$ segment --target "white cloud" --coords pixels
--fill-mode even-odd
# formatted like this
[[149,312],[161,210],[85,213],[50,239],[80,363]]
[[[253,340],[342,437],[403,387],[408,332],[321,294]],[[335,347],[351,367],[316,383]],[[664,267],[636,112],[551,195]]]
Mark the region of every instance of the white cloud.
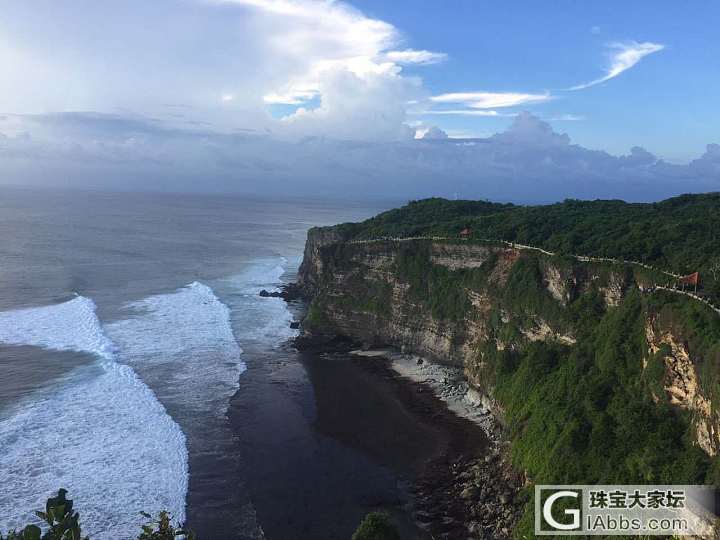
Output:
[[[206,122],[222,133],[244,128],[267,130],[279,135],[373,136],[372,125],[360,115],[374,117],[378,135],[402,134],[406,101],[426,97],[418,80],[401,72],[404,64],[430,64],[443,59],[442,53],[404,48],[403,36],[392,24],[366,15],[345,2],[325,0],[131,0],[120,2],[100,2],[39,0],[32,5],[24,0],[4,0],[0,9],[0,65],[4,66],[0,84],[0,113],[38,113],[50,111],[95,111],[105,113],[127,111],[178,123]],[[272,117],[268,104],[304,105],[319,103],[321,111],[298,111],[292,123]],[[353,80],[369,94],[363,101],[356,88],[346,82]],[[39,14],[52,10],[52,22]],[[363,104],[354,116],[348,107]],[[356,130],[349,124],[360,122]],[[385,101],[370,102],[371,97]]]
[[449,138],[448,134],[443,130],[435,126],[424,126],[416,129],[414,139],[435,140],[444,140]]
[[303,104],[319,96],[319,91],[316,89],[311,89],[303,90],[295,88],[283,94],[274,92],[263,96],[263,101],[268,104],[276,104],[299,105]]
[[454,115],[477,116],[491,117],[510,116],[514,116],[514,113],[501,113],[495,110],[473,109],[449,109],[445,110],[430,110],[414,113],[417,114],[444,115]]
[[665,45],[649,42],[638,43],[633,41],[626,43],[615,43],[608,46],[616,51],[612,56],[611,62],[606,74],[602,77],[598,79],[571,87],[569,90],[581,90],[599,84],[616,77],[625,71],[633,67],[645,57],[656,52],[663,50]]
[[586,120],[586,117],[582,115],[570,114],[571,113],[562,114],[548,118],[548,120],[553,121],[568,121],[573,122]]
[[[420,82],[401,73],[403,64],[433,64],[445,58],[443,53],[412,49],[396,50],[401,41],[399,30],[389,23],[369,17],[344,2],[321,0],[215,0],[223,3],[244,6],[257,16],[273,20],[270,45],[290,60],[285,80],[262,96],[266,104],[283,104],[301,106],[298,110],[284,119],[281,129],[292,134],[319,134],[343,137],[405,137],[405,104],[417,94]],[[315,98],[320,105],[311,111],[302,106]]]
[[508,92],[460,92],[458,93],[447,93],[431,97],[431,101],[435,103],[450,103],[461,104],[474,109],[491,109],[509,107],[533,103],[538,103],[548,101],[554,98],[549,93],[539,94]]
[[389,61],[401,64],[416,64],[427,65],[441,62],[447,59],[447,54],[423,50],[406,49],[401,51],[390,51],[385,54],[385,58]]
[[[319,0],[219,0],[226,3],[246,6],[257,14],[279,19],[282,29],[273,28],[271,44],[294,61],[285,81],[262,96],[266,104],[283,104],[301,106],[298,110],[283,119],[282,131],[292,135],[321,134],[344,138],[406,138],[408,128],[404,125],[407,103],[421,94],[421,84],[417,79],[403,75],[401,66],[407,64],[434,64],[446,58],[443,53],[414,49],[396,50],[401,41],[399,30],[386,22],[368,17],[344,2]],[[302,106],[316,98],[320,104],[311,111]]]

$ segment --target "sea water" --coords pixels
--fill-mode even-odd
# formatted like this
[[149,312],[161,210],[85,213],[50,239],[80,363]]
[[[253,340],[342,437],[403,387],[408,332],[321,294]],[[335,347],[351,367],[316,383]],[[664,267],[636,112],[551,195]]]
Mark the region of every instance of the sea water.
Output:
[[216,196],[33,191],[2,189],[0,204],[0,430],[0,532],[27,523],[58,488],[66,488],[80,511],[85,533],[95,540],[134,538],[143,519],[139,513],[168,510],[178,522],[187,518],[205,538],[260,538],[264,534],[243,477],[242,454],[228,419],[228,407],[246,368],[243,344],[269,354],[296,333],[290,327],[292,315],[282,299],[258,297],[260,289],[274,289],[299,263],[307,227],[370,216],[376,208],[305,201],[268,201]]

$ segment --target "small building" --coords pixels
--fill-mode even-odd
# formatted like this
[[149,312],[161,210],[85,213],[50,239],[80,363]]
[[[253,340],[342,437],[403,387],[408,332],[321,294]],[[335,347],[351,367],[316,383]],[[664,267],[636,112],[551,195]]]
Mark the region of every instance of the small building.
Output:
[[467,228],[465,228],[460,231],[459,236],[461,238],[466,239],[470,237],[472,233],[471,229]]
[[685,276],[678,279],[678,283],[684,291],[686,285],[690,286],[694,286],[694,289],[696,293],[700,281],[700,277],[699,272],[695,272]]

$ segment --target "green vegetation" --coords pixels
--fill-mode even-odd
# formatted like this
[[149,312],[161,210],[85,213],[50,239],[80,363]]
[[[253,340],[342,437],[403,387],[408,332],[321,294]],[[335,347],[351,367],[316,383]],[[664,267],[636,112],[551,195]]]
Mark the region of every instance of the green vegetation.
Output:
[[648,297],[648,310],[657,314],[658,320],[663,327],[671,329],[674,334],[683,336],[689,347],[694,353],[693,361],[700,380],[705,382],[703,389],[706,396],[716,404],[720,402],[720,317],[698,302],[691,301],[684,297],[669,293],[657,294]]
[[505,408],[513,445],[512,453],[515,461],[531,473],[534,480],[544,483],[701,483],[713,480],[710,470],[710,459],[692,440],[687,413],[669,404],[663,391],[657,395],[657,371],[645,372],[641,360],[648,353],[644,337],[644,319],[642,301],[638,294],[633,294],[625,302],[602,317],[592,329],[587,329],[587,338],[572,347],[547,342],[532,343],[498,369],[496,393]]
[[165,511],[161,511],[157,519],[153,520],[152,516],[145,512],[141,512],[141,515],[150,521],[146,524],[142,526],[142,533],[138,536],[138,540],[174,540],[177,538],[182,538],[186,540],[195,540],[195,534],[188,529],[176,527],[171,523],[172,519],[170,515]]
[[386,212],[361,223],[341,225],[336,229],[349,239],[363,239],[385,237],[402,237],[426,235],[455,236],[465,227],[472,230],[471,239],[505,240],[538,247],[561,254],[595,256],[639,261],[682,274],[700,270],[705,290],[715,298],[720,298],[720,193],[684,195],[656,203],[627,203],[617,200],[580,201],[570,200],[555,204],[538,206],[521,206],[480,201],[450,201],[437,198],[411,202],[404,207]]
[[0,532],[0,540],[47,540],[82,540],[82,536],[79,521],[79,514],[73,510],[73,501],[66,498],[67,490],[60,489],[57,496],[49,498],[46,503],[45,511],[36,511],[35,514],[49,526],[48,530],[43,534],[41,529],[37,525],[29,524],[20,531],[10,531],[5,538]]
[[323,310],[319,307],[318,302],[313,302],[309,307],[308,312],[304,321],[304,322],[308,327],[312,326],[321,327],[328,323],[328,319]]
[[429,243],[425,243],[418,246],[400,246],[396,264],[396,272],[398,277],[410,285],[410,293],[416,301],[424,303],[434,317],[441,320],[456,321],[461,320],[465,315],[471,304],[465,290],[468,281],[472,279],[472,273],[463,270],[455,271],[450,270],[443,266],[430,264]]
[[353,535],[351,540],[400,540],[400,536],[396,528],[393,524],[390,518],[386,513],[378,512],[372,512],[365,517]]
[[[465,367],[469,375],[498,401],[502,408],[514,465],[535,483],[546,484],[663,484],[720,484],[720,460],[707,455],[697,444],[694,413],[670,403],[666,390],[668,345],[653,355],[648,350],[646,327],[649,321],[689,349],[702,394],[711,400],[714,414],[720,402],[720,317],[703,304],[683,296],[661,291],[643,295],[635,285],[661,283],[668,278],[659,272],[636,265],[578,261],[573,254],[637,261],[681,274],[700,270],[703,292],[720,305],[720,194],[682,196],[655,204],[628,204],[621,201],[567,201],[553,205],[524,207],[514,205],[435,199],[414,202],[358,224],[345,224],[338,228],[346,240],[424,236],[448,236],[450,244],[465,245],[493,240],[507,240],[556,252],[555,257],[524,249],[518,258],[499,259],[502,250],[490,250],[482,266],[456,269],[432,262],[438,246],[430,240],[384,244],[339,244],[323,248],[328,282],[344,275],[343,289],[325,300],[343,309],[343,295],[352,296],[358,309],[375,312],[381,325],[383,312],[394,298],[378,283],[388,271],[407,288],[411,306],[428,313],[455,339],[464,340],[465,320],[482,316],[480,326],[487,335]],[[532,537],[532,493],[529,489],[527,511],[514,534],[519,538]],[[542,326],[569,339],[528,338],[528,330]],[[623,289],[622,302],[610,309],[606,303],[607,286]],[[548,290],[549,275],[554,280],[555,296],[565,283],[578,283],[561,302]],[[468,241],[457,237],[464,227],[473,230]],[[487,311],[473,309],[472,298],[480,299]],[[394,260],[393,266],[376,269],[382,260]],[[357,299],[372,293],[372,306]]]
[[[505,410],[515,463],[539,483],[718,483],[710,458],[693,442],[688,413],[670,404],[661,385],[666,370],[659,354],[649,360],[645,369],[641,359],[648,357],[645,328],[648,312],[658,313],[666,325],[676,325],[676,334],[690,338],[692,349],[703,354],[698,370],[707,396],[717,395],[720,379],[720,318],[699,303],[668,293],[645,296],[631,288],[618,308],[607,309],[597,288],[603,279],[563,306],[549,293],[544,282],[542,264],[550,264],[571,276],[581,263],[527,253],[514,263],[502,288],[488,282],[489,271],[496,263],[491,257],[481,268],[454,270],[430,263],[430,243],[398,244],[396,264],[397,278],[409,284],[412,298],[426,307],[436,319],[452,324],[466,316],[470,306],[467,290],[482,291],[492,300],[493,312],[489,321],[489,332],[505,343],[522,343],[521,329],[531,327],[538,316],[557,331],[571,332],[578,342],[571,347],[552,340],[528,343],[522,347],[497,351],[493,342],[481,347],[483,375]],[[500,312],[511,313],[511,320],[503,321]]]
[[348,237],[360,239],[383,237],[401,237],[427,235],[441,235],[451,232],[456,235],[463,227],[470,226],[477,217],[501,214],[517,207],[511,204],[502,204],[483,201],[451,201],[439,198],[432,198],[419,201],[411,201],[407,206],[382,213],[361,223],[347,223],[335,227],[337,231]]
[[[517,351],[501,351],[492,360],[495,370],[495,395],[504,408],[512,446],[511,453],[515,466],[527,471],[534,482],[543,484],[606,483],[626,484],[673,483],[720,483],[717,460],[709,457],[695,442],[690,420],[690,413],[670,404],[662,383],[666,373],[662,351],[649,358],[645,369],[641,360],[647,356],[644,326],[648,307],[639,293],[633,291],[620,306],[580,321],[577,344],[571,347],[551,342],[534,342]],[[532,536],[532,501],[515,533],[517,538]],[[713,374],[705,373],[705,389],[716,388],[719,380],[717,374],[718,364],[714,363]],[[697,328],[691,320],[683,320],[684,329]],[[674,317],[682,317],[682,311],[674,311]]]
[[[36,516],[46,523],[48,528],[44,533],[38,525],[32,524],[26,526],[20,531],[15,530],[11,531],[4,537],[0,532],[0,540],[90,540],[82,536],[79,513],[73,510],[73,501],[66,498],[67,490],[60,489],[56,497],[52,497],[47,500],[45,511],[35,511]],[[171,524],[171,516],[166,512],[161,512],[156,521],[152,521],[152,515],[142,512],[142,516],[151,521],[142,527],[142,533],[138,536],[138,540],[173,540],[180,538],[194,540],[195,536],[193,532],[186,529],[177,528]]]

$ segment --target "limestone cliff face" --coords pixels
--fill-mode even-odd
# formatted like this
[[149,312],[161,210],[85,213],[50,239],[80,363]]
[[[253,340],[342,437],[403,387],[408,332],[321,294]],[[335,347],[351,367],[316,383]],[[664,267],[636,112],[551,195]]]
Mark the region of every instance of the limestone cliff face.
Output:
[[324,274],[323,261],[323,257],[320,252],[321,248],[333,244],[343,242],[345,239],[343,234],[335,227],[322,227],[309,230],[304,250],[303,258],[298,275],[298,285],[308,294],[312,294],[322,286],[322,283],[319,281]]
[[[570,345],[576,342],[571,330],[541,312],[520,314],[501,308],[496,295],[507,288],[510,275],[518,262],[532,256],[520,250],[504,246],[481,245],[457,242],[403,241],[388,241],[361,243],[344,243],[341,235],[331,228],[310,230],[298,281],[322,312],[323,325],[305,325],[312,331],[330,331],[352,337],[369,344],[389,344],[443,363],[466,366],[479,361],[478,350],[490,342],[499,348],[520,347],[523,342],[552,339]],[[476,286],[471,283],[460,285],[467,304],[461,316],[449,317],[433,312],[413,294],[411,281],[400,270],[402,256],[420,249],[427,253],[428,264],[452,272],[470,269],[481,269],[488,276],[485,284]],[[547,297],[561,309],[579,293],[589,278],[543,260],[538,269]],[[505,335],[497,330],[504,326],[518,330]]]
[[482,333],[479,325],[447,322],[434,317],[409,294],[410,286],[394,275],[397,254],[390,243],[381,243],[345,245],[340,260],[331,253],[322,251],[324,237],[314,236],[309,242],[312,259],[301,267],[300,284],[321,303],[327,326],[318,327],[315,331],[327,330],[358,339],[370,345],[389,344],[407,349],[436,360],[461,365],[469,345],[468,334]]
[[665,372],[663,379],[663,387],[671,404],[688,411],[692,414],[692,419],[697,443],[709,456],[716,456],[720,447],[720,415],[713,408],[713,404],[702,387],[695,362],[688,341],[666,326],[656,317],[650,317],[647,322],[646,333],[649,355],[659,355],[664,364]]
[[[576,316],[571,303],[585,299],[589,305],[602,304],[600,309],[612,310],[622,303],[631,290],[637,290],[643,278],[623,268],[567,260],[501,244],[480,244],[460,241],[404,240],[350,242],[335,227],[310,230],[298,282],[312,302],[304,328],[310,334],[330,333],[347,336],[371,346],[388,345],[443,363],[463,367],[468,380],[480,394],[480,401],[502,418],[502,409],[494,398],[491,360],[498,351],[520,351],[534,342],[552,342],[567,348],[575,347],[577,340]],[[650,312],[645,312],[648,356],[665,351],[666,374],[664,388],[671,403],[691,412],[699,446],[713,457],[720,448],[720,420],[700,383],[695,359],[675,328],[661,326]],[[639,356],[638,363],[648,362]]]

